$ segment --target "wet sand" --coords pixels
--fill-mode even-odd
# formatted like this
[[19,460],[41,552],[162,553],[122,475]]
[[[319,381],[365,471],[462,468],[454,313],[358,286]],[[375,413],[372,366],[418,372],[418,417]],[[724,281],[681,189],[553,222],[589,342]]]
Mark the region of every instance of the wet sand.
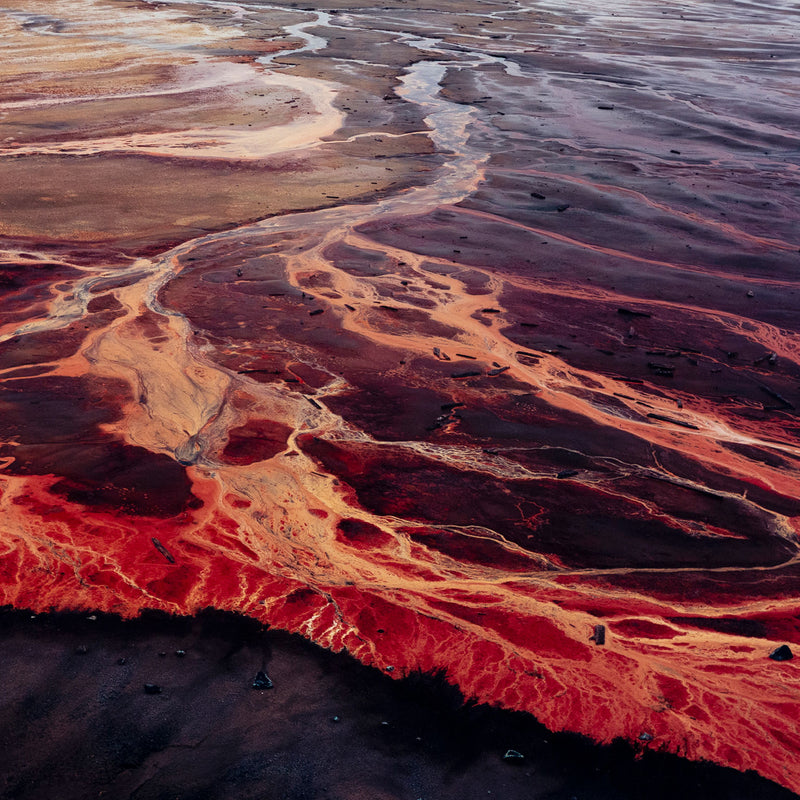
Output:
[[19,609],[103,611],[134,618],[147,608],[187,616],[207,607],[240,613],[349,655],[391,677],[441,671],[468,696],[534,716],[547,727],[756,772],[799,792],[798,663],[767,657],[782,643],[800,651],[800,501],[797,140],[795,10],[780,6],[620,3],[602,12],[587,4],[440,3],[433,9],[329,3],[307,10],[256,3],[60,3],[35,12],[14,4],[0,16],[4,43],[0,162],[3,315],[0,319],[0,600]]

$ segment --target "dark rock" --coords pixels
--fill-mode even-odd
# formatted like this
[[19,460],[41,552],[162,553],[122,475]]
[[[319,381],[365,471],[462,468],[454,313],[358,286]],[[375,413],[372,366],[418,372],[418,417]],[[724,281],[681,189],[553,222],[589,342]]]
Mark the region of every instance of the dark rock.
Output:
[[253,689],[262,690],[273,688],[273,683],[266,673],[263,671],[258,671],[256,676],[252,684]]
[[162,690],[160,686],[156,684],[148,683],[144,683],[144,693],[150,695],[154,695],[161,694]]
[[644,742],[648,742],[653,740],[653,735],[647,732],[643,732],[639,735],[638,739]]
[[570,206],[569,204],[563,204],[556,207],[556,211],[560,213],[562,213],[571,207]]
[[693,430],[698,430],[698,427],[690,423],[663,415],[655,413],[648,413],[646,417]]
[[793,659],[793,653],[788,645],[784,644],[775,649],[769,654],[769,658],[775,661],[787,661]]
[[175,560],[171,553],[167,549],[156,537],[152,537],[151,540],[156,549],[159,551],[170,564],[175,564]]
[[77,654],[84,655],[88,653],[89,651],[87,646],[85,645],[80,645],[76,647],[75,652]]
[[524,755],[518,751],[513,749],[509,749],[504,753],[503,759],[508,762],[515,763],[519,763],[524,761]]
[[456,379],[463,378],[479,376],[481,375],[481,371],[466,371],[462,372],[452,373],[451,377]]
[[186,653],[186,651],[181,649],[177,650],[176,649],[175,655],[178,657],[185,657]]
[[593,634],[589,639],[594,641],[596,645],[601,646],[605,644],[606,629],[604,625],[598,624],[594,626]]
[[559,479],[564,479],[568,478],[573,477],[579,474],[578,470],[571,469],[563,470],[558,472],[556,477]]
[[622,307],[617,309],[617,313],[624,316],[635,317],[649,318],[653,315],[647,312],[638,311]]
[[127,664],[127,658],[123,657],[121,657],[117,659],[117,665],[123,665]]

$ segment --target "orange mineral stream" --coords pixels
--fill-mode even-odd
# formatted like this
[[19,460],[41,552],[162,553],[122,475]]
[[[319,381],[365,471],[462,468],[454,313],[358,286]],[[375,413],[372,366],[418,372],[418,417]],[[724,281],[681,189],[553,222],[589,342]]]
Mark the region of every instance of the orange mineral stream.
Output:
[[312,12],[251,2],[9,1],[0,12],[0,293],[0,603],[28,609],[94,609],[133,617],[146,607],[189,615],[207,606],[241,612],[393,673],[443,668],[467,696],[532,713],[546,725],[751,770],[800,793],[799,662],[767,658],[782,643],[800,650],[800,388],[798,15],[789,5],[612,3],[443,2],[434,10],[329,1]]

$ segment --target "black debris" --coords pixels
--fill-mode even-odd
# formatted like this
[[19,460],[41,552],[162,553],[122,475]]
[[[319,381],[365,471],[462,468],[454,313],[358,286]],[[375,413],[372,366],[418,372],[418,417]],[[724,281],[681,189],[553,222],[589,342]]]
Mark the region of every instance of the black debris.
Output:
[[144,693],[150,695],[154,695],[161,694],[162,690],[160,686],[156,684],[148,683],[144,683]]
[[151,540],[156,549],[161,553],[170,564],[174,564],[176,563],[174,558],[164,545],[162,544],[158,538],[152,536]]

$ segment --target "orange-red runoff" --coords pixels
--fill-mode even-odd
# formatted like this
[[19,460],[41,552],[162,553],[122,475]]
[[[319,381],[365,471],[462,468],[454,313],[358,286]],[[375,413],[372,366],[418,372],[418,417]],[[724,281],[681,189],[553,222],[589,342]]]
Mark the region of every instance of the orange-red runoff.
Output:
[[[239,611],[399,674],[440,668],[471,697],[531,712],[553,729],[577,730],[603,742],[617,737],[758,773],[800,792],[799,663],[767,658],[779,644],[800,647],[800,497],[797,168],[790,81],[779,65],[797,47],[766,22],[755,36],[751,17],[717,19],[719,42],[696,20],[670,18],[655,6],[626,10],[625,24],[583,11],[580,37],[565,11],[473,3],[414,20],[398,6],[378,20],[356,2],[340,15],[213,3],[7,2],[2,24],[0,354],[0,602],[29,609],[100,609],[131,617],[146,607],[188,614],[207,606]],[[745,89],[760,74],[758,97]]]

